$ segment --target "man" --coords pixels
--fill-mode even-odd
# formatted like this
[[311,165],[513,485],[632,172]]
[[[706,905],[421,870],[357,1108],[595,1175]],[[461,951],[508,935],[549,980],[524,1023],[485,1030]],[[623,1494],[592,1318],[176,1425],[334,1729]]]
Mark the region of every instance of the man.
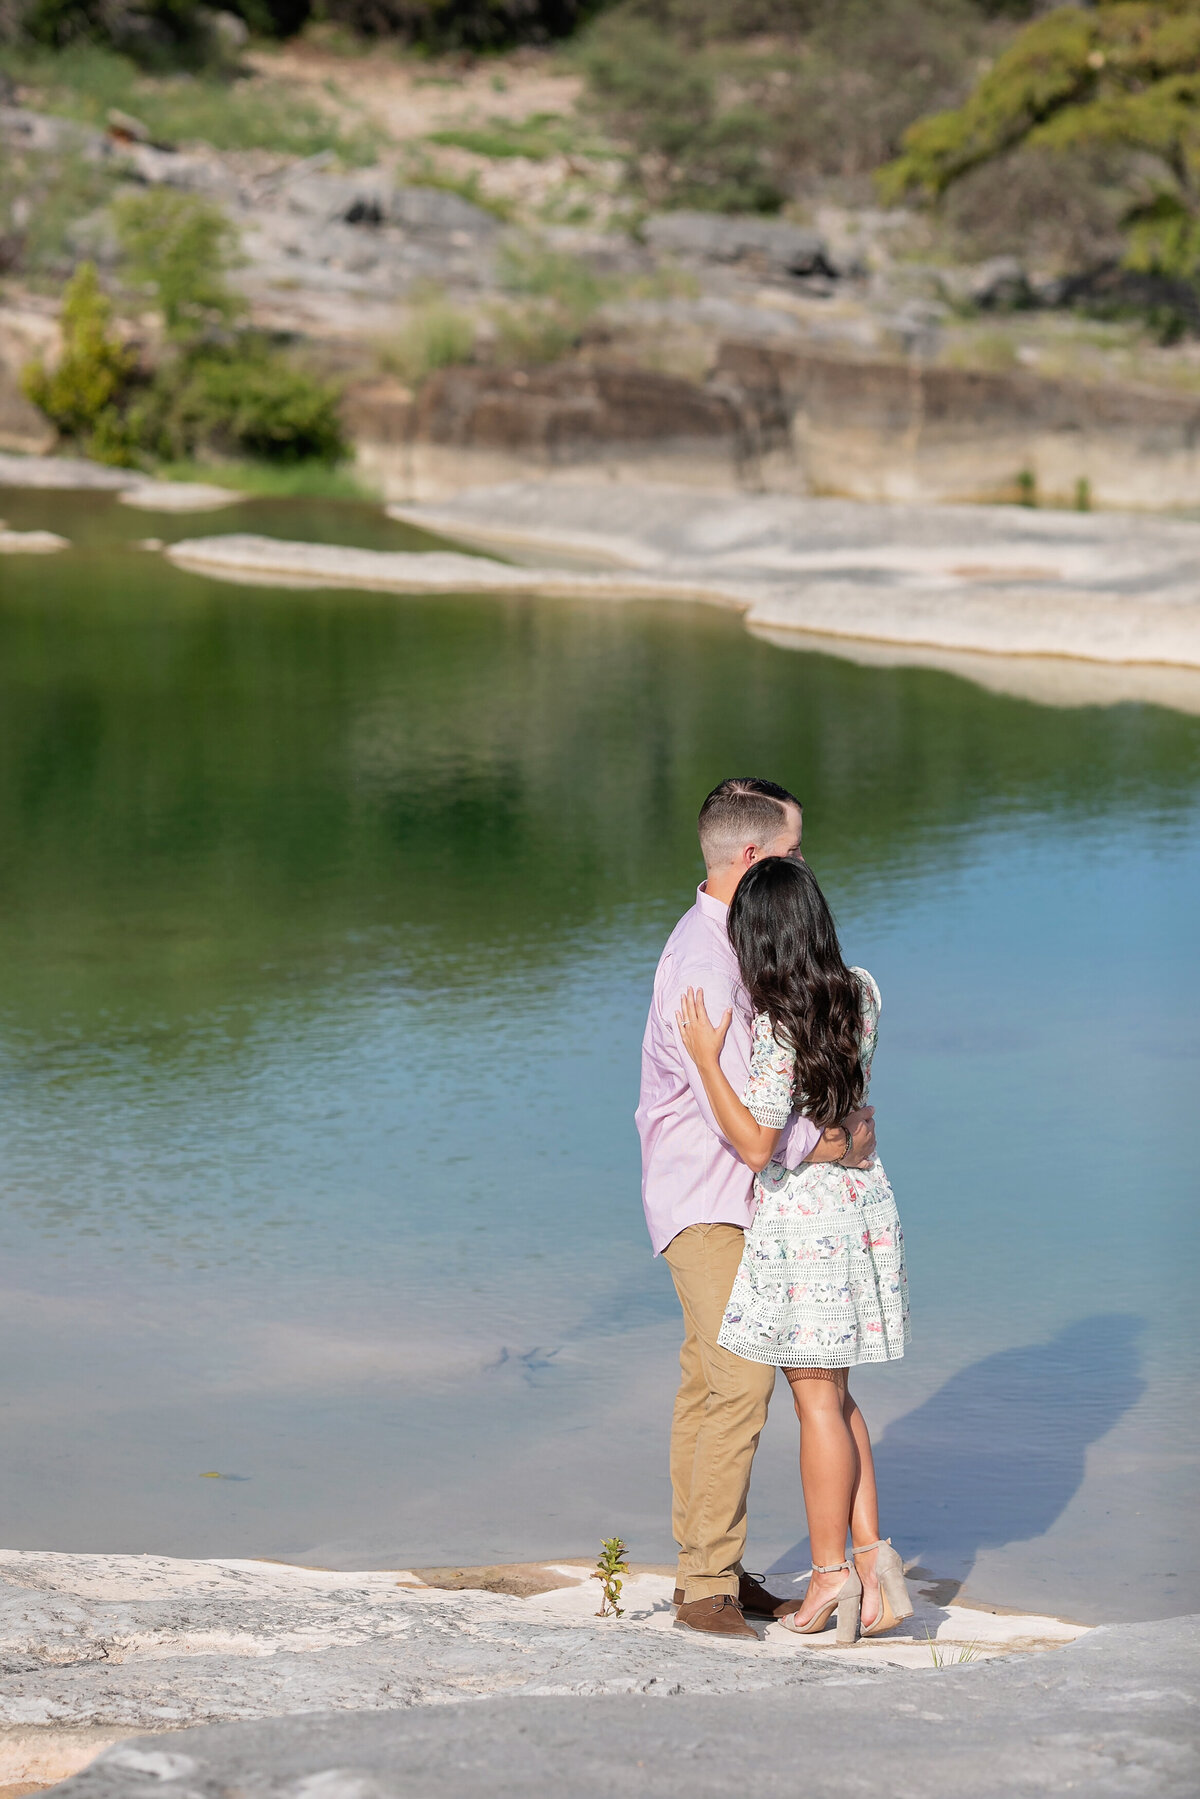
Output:
[[[747,1528],[746,1502],[752,1463],[775,1379],[775,1367],[741,1359],[716,1341],[753,1212],[753,1176],[717,1127],[697,1069],[679,1042],[674,1018],[687,987],[702,988],[710,1019],[734,1010],[720,1062],[736,1092],[741,1092],[748,1074],[752,1020],[727,932],[728,905],[746,869],[764,857],[801,855],[802,809],[794,795],[774,783],[747,777],[724,780],[704,801],[698,821],[706,875],[693,906],[672,932],[658,965],[643,1046],[641,1090],[636,1119],[642,1146],[644,1207],[654,1250],[667,1261],[683,1313],[685,1331],[671,1437],[672,1526],[679,1545],[676,1624],[726,1637],[755,1637],[744,1611],[770,1617],[784,1607],[741,1567]],[[874,1153],[873,1108],[865,1108],[824,1131],[794,1112],[775,1153],[790,1168],[809,1160],[861,1165]]]

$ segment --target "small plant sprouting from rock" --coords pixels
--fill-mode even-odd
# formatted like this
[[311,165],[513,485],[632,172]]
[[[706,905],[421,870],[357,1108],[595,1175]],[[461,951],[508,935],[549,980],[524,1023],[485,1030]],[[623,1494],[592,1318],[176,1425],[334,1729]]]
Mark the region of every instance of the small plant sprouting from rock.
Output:
[[949,1649],[941,1646],[932,1638],[926,1626],[926,1639],[931,1655],[934,1667],[940,1669],[967,1664],[980,1659],[980,1652],[978,1638],[968,1645],[959,1648],[956,1655]]
[[618,1600],[623,1586],[622,1576],[628,1574],[629,1570],[626,1560],[627,1547],[619,1536],[603,1541],[593,1578],[602,1583],[602,1602],[597,1617],[612,1615],[621,1618],[624,1614]]

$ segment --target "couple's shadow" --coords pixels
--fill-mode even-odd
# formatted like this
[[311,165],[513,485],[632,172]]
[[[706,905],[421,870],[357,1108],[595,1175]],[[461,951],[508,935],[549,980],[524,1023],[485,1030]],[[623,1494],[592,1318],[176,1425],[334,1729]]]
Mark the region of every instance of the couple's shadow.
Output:
[[[1144,1393],[1137,1342],[1143,1321],[1128,1315],[1097,1315],[1066,1327],[1047,1342],[998,1352],[954,1374],[931,1398],[887,1427],[875,1447],[884,1529],[904,1555],[943,1577],[928,1596],[944,1604],[967,1578],[981,1550],[1040,1537],[1056,1522],[1082,1484],[1087,1448],[1105,1435]],[[769,1572],[777,1576],[809,1565],[808,1538],[803,1538],[776,1561]]]

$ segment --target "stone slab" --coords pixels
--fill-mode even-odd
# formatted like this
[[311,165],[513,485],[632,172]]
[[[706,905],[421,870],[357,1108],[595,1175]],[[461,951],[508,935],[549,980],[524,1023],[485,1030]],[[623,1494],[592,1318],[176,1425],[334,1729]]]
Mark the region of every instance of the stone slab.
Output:
[[[735,1793],[851,1799],[867,1793],[920,1794],[922,1799],[1010,1799],[1068,1793],[1094,1799],[1192,1799],[1200,1783],[1200,1618],[1101,1629],[1053,1655],[947,1668],[923,1674],[901,1670],[792,1685],[782,1690],[701,1696],[664,1687],[662,1694],[535,1696],[352,1714],[333,1713],[202,1727],[112,1747],[59,1789],[64,1799],[354,1799],[563,1799]],[[714,1666],[728,1660],[729,1649],[709,1645]]]
[[[942,1583],[914,1572],[915,1618],[887,1638],[839,1650],[832,1635],[802,1642],[777,1623],[759,1622],[756,1640],[723,1645],[673,1627],[673,1571],[634,1566],[623,1592],[624,1617],[598,1619],[599,1590],[583,1563],[543,1563],[504,1568],[426,1570],[434,1586],[410,1570],[345,1573],[269,1562],[0,1551],[0,1783],[72,1773],[118,1736],[134,1731],[170,1731],[205,1722],[262,1719],[295,1712],[394,1710],[497,1695],[724,1694],[854,1679],[871,1683],[903,1668],[931,1676],[944,1664],[1053,1650],[1087,1633],[1084,1626],[944,1597]],[[786,1576],[773,1582],[781,1598],[793,1590]]]
[[[1081,514],[996,506],[873,505],[852,501],[770,495],[726,497],[664,486],[598,485],[566,479],[470,489],[439,504],[390,506],[391,516],[515,557],[576,559],[588,558],[627,594],[634,569],[652,590],[737,606],[752,631],[780,645],[817,646],[856,658],[886,646],[892,660],[946,667],[948,657],[993,667],[994,685],[1053,703],[1109,703],[1122,698],[1147,698],[1200,711],[1200,522],[1132,514]],[[1105,675],[1072,681],[1070,665]],[[1187,675],[1165,683],[1160,676],[1169,669]]]
[[210,510],[236,503],[247,497],[242,493],[210,483],[173,482],[153,479],[134,470],[109,467],[84,458],[11,454],[0,452],[0,486],[38,490],[112,491],[121,503],[140,509],[174,513]]
[[[678,489],[533,482],[470,490],[443,504],[389,506],[391,516],[495,549],[530,556],[524,569],[452,554],[381,552],[243,536],[184,540],[168,552],[177,563],[229,578],[364,587],[401,592],[525,592],[570,598],[699,600],[740,610],[750,628],[780,641],[785,634],[1001,657],[1057,658],[1110,666],[1200,668],[1200,523],[1135,516],[1029,512],[1007,507],[876,507],[850,502],[762,497],[724,499]],[[541,560],[557,551],[575,567],[546,567]]]
[[117,497],[121,504],[143,510],[171,513],[186,513],[219,509],[242,501],[246,496],[240,492],[208,483],[176,482],[144,479],[122,489]]
[[73,490],[106,490],[118,492],[135,484],[138,477],[127,469],[118,469],[92,462],[84,458],[25,455],[0,452],[0,486],[34,489]]
[[51,553],[69,547],[69,540],[55,533],[37,530],[25,532],[6,529],[0,523],[0,554],[42,554]]

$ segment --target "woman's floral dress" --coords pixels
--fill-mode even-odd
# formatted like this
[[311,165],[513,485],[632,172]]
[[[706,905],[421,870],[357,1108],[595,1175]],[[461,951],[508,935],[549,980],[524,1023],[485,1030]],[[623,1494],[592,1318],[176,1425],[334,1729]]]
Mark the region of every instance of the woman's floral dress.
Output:
[[[902,1357],[910,1332],[903,1236],[892,1188],[877,1156],[861,1169],[846,1169],[837,1164],[810,1164],[792,1172],[775,1160],[755,1179],[756,1210],[719,1335],[719,1343],[745,1359],[785,1367],[841,1368]],[[794,1054],[776,1042],[769,1016],[759,1013],[754,1021],[750,1069],[743,1101],[761,1125],[783,1127],[794,1105]],[[869,1081],[881,1003],[878,987],[869,972],[853,968],[863,994],[860,1051],[865,1080]]]

